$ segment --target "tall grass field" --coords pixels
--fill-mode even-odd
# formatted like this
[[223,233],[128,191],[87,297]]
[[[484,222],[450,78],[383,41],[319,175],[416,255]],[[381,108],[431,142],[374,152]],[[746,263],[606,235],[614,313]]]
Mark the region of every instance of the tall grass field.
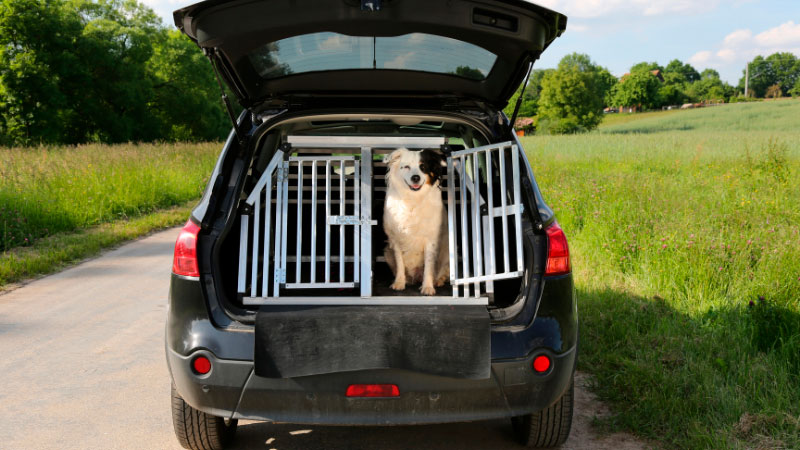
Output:
[[581,330],[580,368],[595,375],[594,389],[617,413],[603,424],[612,430],[627,430],[662,443],[665,448],[800,448],[800,100],[729,105],[616,119],[589,135],[528,137],[522,140],[543,193],[569,238],[578,295]]
[[33,241],[58,232],[71,231],[122,218],[133,217],[178,204],[199,197],[221,148],[219,143],[200,144],[136,145],[90,145],[74,147],[0,148],[0,252],[16,247],[30,245]]

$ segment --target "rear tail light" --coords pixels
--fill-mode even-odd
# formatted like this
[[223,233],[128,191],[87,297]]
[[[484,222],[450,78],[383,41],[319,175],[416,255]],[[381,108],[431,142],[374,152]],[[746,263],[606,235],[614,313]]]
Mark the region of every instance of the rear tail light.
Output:
[[399,389],[397,385],[391,384],[356,384],[348,386],[346,393],[346,397],[399,397]]
[[542,374],[546,373],[550,369],[551,365],[551,361],[549,357],[545,355],[539,355],[534,358],[532,366],[535,372]]
[[545,231],[548,237],[548,253],[545,274],[547,276],[568,274],[571,270],[571,266],[568,245],[566,237],[563,231],[555,220]]
[[200,228],[190,220],[185,224],[178,237],[175,246],[172,272],[177,275],[199,277],[199,273],[196,248],[197,238]]
[[201,375],[204,375],[210,372],[211,368],[211,363],[209,359],[204,356],[199,356],[193,360],[192,365],[195,372]]

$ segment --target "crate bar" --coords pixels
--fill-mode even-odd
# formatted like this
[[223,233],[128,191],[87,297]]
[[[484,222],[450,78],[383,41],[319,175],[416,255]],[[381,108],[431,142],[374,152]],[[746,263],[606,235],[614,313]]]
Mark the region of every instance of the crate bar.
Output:
[[456,284],[461,285],[468,285],[468,284],[484,282],[491,280],[499,280],[518,277],[522,276],[525,272],[523,270],[511,272],[492,275],[485,275],[466,278],[456,280]]
[[[339,272],[339,282],[345,282],[345,266],[344,262],[345,254],[344,256],[345,248],[344,244],[345,232],[344,234],[345,224],[339,224],[339,243],[340,241],[339,250],[340,255]],[[339,185],[340,183],[339,198],[339,215],[345,215],[345,206],[344,201],[346,193],[344,180],[345,174],[345,160],[341,158],[340,163]]]
[[[459,161],[461,167],[459,179],[460,183],[460,195],[461,199],[460,206],[461,219],[462,261],[462,277],[466,278],[470,276],[469,265],[468,238],[468,233],[467,212],[468,202],[466,184],[466,156],[460,156]],[[469,286],[464,284],[464,297],[469,297]]]
[[363,153],[364,148],[378,149],[379,148],[438,148],[445,143],[445,137],[413,137],[391,136],[287,136],[287,142],[291,144],[293,148],[345,148],[354,149],[361,148]]
[[295,161],[299,162],[308,161],[354,161],[356,156],[339,156],[341,155],[334,156],[290,156],[288,161]]
[[457,267],[455,233],[455,211],[454,166],[452,158],[447,158],[447,198],[448,206],[447,211],[448,215],[449,261],[450,278],[453,289],[453,297],[458,297],[459,290],[454,282],[457,276]]
[[252,262],[251,267],[252,271],[251,276],[251,296],[255,297],[257,291],[258,277],[259,257],[258,257],[260,229],[260,216],[261,196],[259,195],[255,197],[254,212],[254,225],[252,257]]
[[409,306],[420,305],[431,306],[450,305],[454,306],[463,305],[488,305],[488,299],[484,297],[454,299],[453,297],[438,296],[400,297],[384,296],[366,297],[292,297],[260,298],[244,297],[243,304],[248,306],[271,305],[299,305],[312,306],[335,305],[368,306]]
[[371,147],[363,146],[361,149],[361,163],[362,169],[360,182],[361,186],[360,192],[361,198],[361,212],[360,216],[364,225],[361,229],[360,237],[361,241],[361,259],[360,263],[361,276],[360,289],[362,297],[369,297],[372,293],[372,248],[371,244],[372,238],[371,213],[371,200],[372,196],[371,189],[372,155]]
[[[286,262],[296,262],[298,258],[295,256],[287,256]],[[331,262],[338,262],[342,260],[339,257],[335,256],[331,256]],[[309,256],[302,256],[301,259],[302,262],[310,262],[311,260]],[[355,259],[349,256],[345,256],[344,259],[345,262],[351,262]],[[321,261],[323,260],[321,256],[317,256],[317,261]]]
[[265,203],[264,226],[264,238],[263,259],[262,280],[262,297],[268,297],[270,259],[269,254],[272,234],[272,230],[270,230],[272,214],[272,177],[270,177],[267,182],[265,189]]
[[[506,147],[505,146],[498,148],[499,154],[499,166],[501,195],[501,204],[502,212],[501,216],[503,233],[503,258],[504,262],[503,271],[507,273],[510,269],[510,266],[508,250],[509,246],[508,230],[507,215],[507,203],[506,174],[505,165]],[[492,216],[494,217],[495,212],[491,211]]]
[[331,172],[330,159],[325,162],[325,240],[325,258],[324,269],[325,283],[330,283],[330,229],[329,218],[331,215],[331,203],[330,199],[331,187]]
[[260,194],[260,192],[271,179],[274,173],[276,167],[284,158],[284,152],[281,150],[277,150],[261,177],[254,187],[251,193],[245,201],[248,204],[253,205],[256,197]]
[[[353,245],[354,249],[353,270],[354,282],[359,284],[360,274],[360,225],[355,225],[353,228]],[[360,164],[356,162],[354,165],[354,178],[355,196],[353,200],[353,216],[361,218],[360,207],[360,187],[361,183],[360,172]]]
[[[488,253],[485,257],[485,261],[489,264],[486,271],[487,275],[493,275],[497,273],[496,268],[496,262],[494,226],[494,219],[493,212],[494,208],[493,197],[493,182],[492,159],[492,150],[488,149],[481,153],[485,153],[486,163],[487,199],[488,207],[486,221],[488,221],[488,232],[484,234],[484,243],[488,242]],[[494,286],[492,281],[486,281],[487,293],[494,293]],[[486,244],[483,246],[486,248]],[[488,239],[486,235],[488,234]]]
[[[474,244],[474,254],[475,258],[473,272],[477,278],[483,275],[482,235],[481,231],[482,227],[479,199],[480,197],[480,183],[479,152],[472,153],[473,165],[473,182],[474,186],[473,193],[473,220],[474,228],[473,232]],[[480,291],[480,283],[475,283],[475,297]]]
[[313,176],[312,181],[311,219],[311,247],[310,251],[311,261],[310,279],[311,283],[316,282],[316,258],[316,231],[317,195],[317,161],[312,161],[312,172]]
[[326,282],[324,283],[287,283],[285,288],[289,289],[318,288],[352,288],[356,285],[352,282]]
[[283,187],[282,192],[281,220],[282,219],[281,229],[280,270],[274,281],[274,296],[278,296],[280,285],[286,282],[287,267],[287,263],[288,227],[288,185],[289,181],[288,176],[290,169],[290,163],[285,161],[282,182]]
[[[273,256],[275,260],[274,271],[272,278],[273,282],[273,295],[277,296],[278,280],[280,276],[281,264],[280,255],[281,257],[281,243],[283,236],[282,226],[283,194],[283,173],[286,165],[282,163],[277,173],[276,184],[277,191],[275,211],[276,215],[275,222],[275,244]],[[267,298],[268,294],[269,278],[270,273],[266,271],[261,275],[264,277],[263,296]],[[265,250],[265,261],[269,255]],[[266,223],[267,228],[270,223]],[[265,233],[269,232],[265,228]]]
[[297,165],[298,171],[298,182],[297,215],[297,226],[296,249],[296,257],[300,260],[296,260],[295,269],[295,282],[299,283],[303,280],[301,279],[302,257],[302,250],[303,224],[302,220],[303,214],[302,215],[303,181],[303,161],[299,160]]
[[237,293],[244,293],[246,288],[247,256],[248,251],[249,229],[249,215],[241,215],[240,232],[240,240],[239,261]]
[[517,270],[520,271],[524,269],[523,264],[522,241],[521,218],[521,207],[522,203],[520,191],[519,174],[519,154],[517,145],[512,145],[512,172],[514,183],[514,202],[518,207],[515,213],[516,254],[517,258]]
[[483,146],[463,149],[463,150],[454,151],[449,155],[454,158],[459,157],[465,155],[469,155],[486,150],[490,150],[497,149],[500,147],[508,147],[514,144],[510,141],[501,143],[485,145]]

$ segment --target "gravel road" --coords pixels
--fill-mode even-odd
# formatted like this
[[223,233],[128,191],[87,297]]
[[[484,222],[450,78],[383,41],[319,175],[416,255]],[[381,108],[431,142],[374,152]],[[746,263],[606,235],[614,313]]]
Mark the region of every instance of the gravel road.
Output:
[[[181,449],[173,435],[169,406],[169,376],[164,358],[163,337],[172,249],[178,229],[170,229],[129,244],[57,274],[42,278],[0,295],[0,449]],[[510,424],[504,420],[473,423],[408,427],[312,427],[281,424],[241,423],[233,449],[408,449],[519,449],[510,438]],[[579,374],[576,392],[577,408],[571,436],[564,449],[638,449],[646,447],[627,435],[596,436],[591,427],[592,418],[608,413],[584,388],[587,378]]]

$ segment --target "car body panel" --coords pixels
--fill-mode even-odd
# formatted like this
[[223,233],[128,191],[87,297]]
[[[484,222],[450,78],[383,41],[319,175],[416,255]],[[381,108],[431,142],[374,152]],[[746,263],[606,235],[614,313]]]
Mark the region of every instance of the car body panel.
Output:
[[[274,97],[285,98],[322,95],[348,96],[359,95],[454,96],[481,100],[502,108],[522,81],[529,66],[566,27],[566,16],[531,3],[517,0],[487,0],[477,1],[383,0],[379,10],[364,11],[359,0],[272,0],[268,1],[236,0],[231,1],[209,0],[174,11],[175,25],[216,59],[221,74],[244,106],[251,106]],[[498,57],[483,81],[450,74],[380,68],[307,72],[271,78],[262,78],[249,56],[258,49],[283,39],[321,32],[364,37],[396,37],[415,33],[452,39],[482,48]]]

